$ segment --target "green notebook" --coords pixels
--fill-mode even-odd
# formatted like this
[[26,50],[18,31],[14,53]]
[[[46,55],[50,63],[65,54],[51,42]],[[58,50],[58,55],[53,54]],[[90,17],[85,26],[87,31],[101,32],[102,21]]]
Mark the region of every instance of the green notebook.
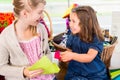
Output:
[[40,68],[44,70],[44,73],[42,74],[52,74],[57,73],[61,70],[60,69],[56,63],[52,63],[47,56],[44,56],[34,64],[28,68],[30,69],[28,70],[33,70],[40,69]]

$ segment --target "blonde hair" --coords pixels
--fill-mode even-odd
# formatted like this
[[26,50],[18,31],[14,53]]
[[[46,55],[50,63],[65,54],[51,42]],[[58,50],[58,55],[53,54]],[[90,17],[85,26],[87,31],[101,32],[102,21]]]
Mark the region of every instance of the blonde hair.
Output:
[[19,17],[20,11],[24,9],[28,9],[27,10],[31,9],[35,7],[40,3],[46,4],[46,1],[44,0],[13,0],[14,12],[15,16],[18,17]]
[[[20,12],[24,9],[26,9],[28,11],[36,7],[37,7],[37,6],[39,3],[43,3],[45,6],[46,2],[45,0],[13,0],[13,4],[14,8],[13,7],[14,12],[14,16],[15,14],[16,18],[19,18]],[[30,29],[32,32],[34,36],[37,32],[36,27],[34,26],[30,26]]]

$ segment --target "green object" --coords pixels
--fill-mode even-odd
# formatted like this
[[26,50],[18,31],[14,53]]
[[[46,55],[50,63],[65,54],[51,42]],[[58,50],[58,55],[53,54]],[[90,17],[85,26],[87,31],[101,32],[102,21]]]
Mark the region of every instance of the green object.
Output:
[[120,76],[120,69],[116,69],[118,70],[111,71],[111,74],[110,72],[111,75],[112,80],[113,79],[119,76]]
[[51,62],[47,57],[48,56],[43,56],[43,57],[30,67],[29,66],[29,70],[32,70],[43,69],[44,71],[43,75],[44,74],[50,74],[57,73],[61,70],[60,69],[57,64]]
[[104,43],[103,45],[104,47],[109,46],[110,46],[110,43]]
[[9,26],[8,25],[8,22],[6,20],[3,25],[5,27]]

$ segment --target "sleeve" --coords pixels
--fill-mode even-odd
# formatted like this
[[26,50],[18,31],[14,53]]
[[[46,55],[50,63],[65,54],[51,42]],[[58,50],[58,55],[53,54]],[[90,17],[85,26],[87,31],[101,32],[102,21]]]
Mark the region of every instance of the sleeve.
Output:
[[42,37],[43,41],[42,39],[43,43],[42,41],[43,44],[40,44],[44,47],[42,48],[44,53],[42,54],[44,54],[51,60],[52,60],[52,56],[51,52],[49,48],[48,38],[48,34],[46,29],[45,26],[40,23],[38,27],[41,27],[37,29],[40,29],[38,31],[41,33]]
[[[50,50],[48,41],[48,37],[46,37],[44,38],[46,39],[44,43],[45,45],[46,43],[45,49],[46,53],[45,53],[48,58],[52,61],[52,55]],[[47,36],[47,34],[45,35]]]
[[6,45],[5,41],[4,36],[0,34],[0,75],[2,75],[12,77],[20,78],[24,78],[23,75],[23,71],[24,67],[20,67],[12,66],[10,62],[9,61],[9,57],[10,57],[8,49],[7,50],[5,43]]
[[74,40],[73,41],[74,37],[71,35],[69,35],[66,43],[66,47],[70,49],[72,49],[72,44]]
[[92,42],[90,48],[97,50],[99,54],[102,53],[103,49],[103,43],[104,42],[100,41],[96,36],[93,41],[93,44]]

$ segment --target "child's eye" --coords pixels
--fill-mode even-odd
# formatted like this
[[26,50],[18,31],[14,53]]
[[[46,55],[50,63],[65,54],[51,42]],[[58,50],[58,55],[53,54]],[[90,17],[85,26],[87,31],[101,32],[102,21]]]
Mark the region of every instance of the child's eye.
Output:
[[71,20],[68,21],[71,22]]
[[68,17],[68,21],[72,21],[69,19]]

